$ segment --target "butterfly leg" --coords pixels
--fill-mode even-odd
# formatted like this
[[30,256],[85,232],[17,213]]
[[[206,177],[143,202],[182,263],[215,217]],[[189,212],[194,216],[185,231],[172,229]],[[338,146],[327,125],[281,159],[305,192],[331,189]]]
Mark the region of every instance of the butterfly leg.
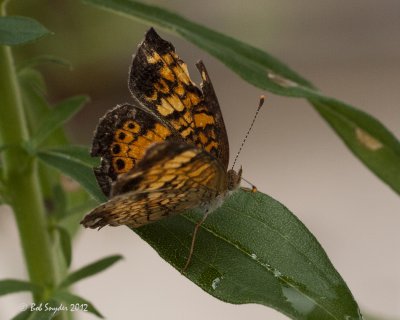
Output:
[[191,245],[188,258],[187,259],[186,263],[181,273],[183,273],[186,271],[190,264],[192,255],[193,255],[194,248],[196,237],[198,231],[200,226],[203,224],[211,210],[207,210],[204,215],[202,219],[198,222],[196,223],[193,234],[192,239]]
[[253,185],[252,186],[251,190],[250,188],[242,187],[240,189],[246,192],[253,193],[257,193],[258,191],[257,187]]

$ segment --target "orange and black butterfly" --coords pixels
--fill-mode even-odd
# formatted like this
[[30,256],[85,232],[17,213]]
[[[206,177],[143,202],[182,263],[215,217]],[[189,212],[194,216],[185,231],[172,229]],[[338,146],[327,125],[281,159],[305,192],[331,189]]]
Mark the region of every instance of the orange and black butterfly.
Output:
[[206,213],[220,204],[227,195],[238,187],[241,179],[241,171],[228,170],[229,148],[227,135],[219,104],[207,72],[202,62],[196,63],[202,79],[201,89],[196,86],[190,78],[185,63],[178,57],[172,44],[164,40],[151,28],[146,34],[145,39],[139,46],[131,66],[129,78],[129,88],[134,99],[133,104],[119,105],[101,118],[95,133],[91,153],[95,157],[101,157],[101,166],[94,169],[97,180],[102,190],[109,200],[92,211],[81,222],[85,227],[100,228],[106,225],[116,226],[123,225],[135,228],[193,208],[203,208]]

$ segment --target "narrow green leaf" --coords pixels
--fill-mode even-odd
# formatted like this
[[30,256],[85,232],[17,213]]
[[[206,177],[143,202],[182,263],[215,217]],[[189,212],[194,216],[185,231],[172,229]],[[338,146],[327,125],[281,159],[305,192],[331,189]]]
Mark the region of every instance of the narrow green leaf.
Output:
[[10,145],[6,145],[2,144],[4,145],[0,145],[0,153],[9,148],[10,148]]
[[52,33],[37,21],[31,18],[19,16],[6,16],[4,17],[0,17],[0,45],[18,45],[23,44],[34,41],[46,35],[50,34]]
[[[208,217],[198,234],[191,264],[184,275],[208,293],[221,300],[235,304],[256,303],[272,307],[294,319],[303,319],[314,320],[362,319],[357,305],[346,284],[335,269],[324,251],[313,235],[290,211],[277,201],[261,193],[253,193],[240,190],[225,201],[224,205]],[[168,262],[181,271],[187,259],[195,223],[202,218],[201,213],[193,213],[175,216],[134,230],[146,241]]]
[[[217,58],[248,82],[260,88],[280,95],[306,98],[314,101],[314,105],[319,102],[327,107],[335,108],[337,104],[341,104],[342,121],[354,121],[354,118],[346,119],[351,114],[357,116],[357,109],[338,101],[331,103],[335,100],[326,97],[315,88],[313,84],[299,75],[277,59],[265,52],[252,46],[188,20],[181,16],[156,6],[146,4],[132,0],[83,0],[86,2],[107,10],[130,17],[145,23],[158,26],[168,32],[177,33]],[[369,121],[366,122],[370,131],[375,131],[379,128],[381,136],[392,137],[392,143],[385,152],[375,152],[373,159],[354,149],[354,145],[345,140],[346,144],[356,156],[370,168],[379,177],[399,193],[400,186],[398,179],[388,178],[388,171],[386,167],[393,167],[393,163],[398,158],[394,155],[400,147],[400,142],[376,119],[359,111],[358,114],[364,114],[364,118],[368,117]],[[318,110],[327,122],[332,126],[342,139],[347,136],[347,132],[342,132],[346,126],[337,126],[337,120],[322,113],[320,107]],[[373,136],[374,140],[381,137]],[[393,154],[387,157],[387,153]]]
[[337,133],[353,153],[373,172],[384,181],[396,192],[400,194],[400,145],[396,138],[379,122],[367,114],[341,102],[330,99],[311,100],[311,102],[316,109]]
[[34,305],[35,311],[31,311],[30,307],[32,306],[28,305],[27,304],[27,309],[19,313],[10,320],[50,320],[55,318],[55,316],[60,312],[56,310],[60,307],[60,303],[56,301],[52,300],[51,300],[46,302],[34,303]]
[[64,291],[60,291],[55,294],[54,299],[55,299],[60,302],[60,303],[65,302],[70,305],[71,304],[75,304],[79,305],[80,310],[84,311],[85,312],[89,312],[95,315],[100,318],[104,318],[102,314],[96,309],[92,303],[81,297]]
[[15,293],[23,291],[29,291],[33,293],[39,293],[42,289],[37,285],[30,283],[31,282],[15,279],[6,279],[4,280],[0,280],[0,296],[8,294]]
[[53,193],[54,200],[53,198],[54,208],[53,212],[54,210],[56,220],[58,221],[64,217],[66,213],[67,201],[66,192],[60,184],[56,184],[52,189]]
[[38,146],[46,140],[54,131],[60,127],[82,108],[85,103],[89,100],[87,96],[78,96],[69,98],[56,105],[42,121],[37,132],[34,135],[30,143],[34,148]]
[[81,268],[74,272],[68,275],[62,282],[59,287],[64,288],[69,286],[83,279],[94,275],[108,268],[118,261],[122,259],[122,256],[118,255],[114,255],[99,260],[86,266]]
[[11,320],[28,320],[31,313],[32,312],[28,309],[23,311],[22,311],[13,317]]
[[48,149],[44,149],[39,151],[40,152],[44,150],[50,152],[61,153],[75,160],[76,161],[81,163],[86,166],[91,167],[98,166],[99,164],[99,158],[93,157],[90,156],[89,151],[89,147],[87,146],[75,145],[67,145],[69,146],[65,146],[53,147]]
[[65,229],[72,235],[76,233],[76,229],[80,227],[79,222],[81,221],[84,214],[87,213],[97,205],[98,205],[98,202],[91,198],[84,200],[81,204],[77,204],[73,207],[69,208],[62,217],[58,220],[57,224],[61,226]]
[[309,95],[313,90],[312,84],[272,56],[261,50],[245,43],[188,20],[179,15],[159,7],[132,0],[83,0],[83,1],[114,12],[120,14],[126,15],[129,17],[151,25],[156,25],[168,32],[178,34],[197,45],[216,57],[250,83],[256,86],[281,95],[305,97]]
[[39,150],[37,154],[39,159],[45,163],[59,170],[63,173],[69,176],[78,182],[87,190],[89,194],[93,196],[97,201],[102,202],[107,200],[99,188],[96,181],[92,168],[98,164],[98,159],[90,157],[87,148],[75,146],[66,146],[64,147]]
[[31,313],[28,319],[31,320],[50,320],[55,318],[59,313],[59,311],[57,311],[58,306],[59,308],[59,303],[55,301],[50,301],[52,302],[47,302],[47,311],[46,311],[44,306],[42,311],[36,311]]
[[67,230],[60,226],[55,227],[59,234],[60,238],[60,242],[63,254],[66,264],[67,268],[69,268],[71,263],[72,257],[72,250],[71,239],[70,235]]
[[33,68],[39,65],[47,63],[56,64],[66,67],[71,70],[72,69],[72,65],[69,61],[55,56],[49,55],[41,55],[28,59],[27,59],[17,66],[17,71],[20,72],[24,69],[29,68]]

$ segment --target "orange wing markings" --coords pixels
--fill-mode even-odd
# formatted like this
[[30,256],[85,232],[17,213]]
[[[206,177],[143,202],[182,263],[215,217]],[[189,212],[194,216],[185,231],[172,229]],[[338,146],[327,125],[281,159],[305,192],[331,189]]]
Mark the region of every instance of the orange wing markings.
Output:
[[169,139],[178,139],[177,133],[175,133],[169,128],[158,120],[156,116],[135,106],[126,104],[117,107],[107,113],[100,121],[95,133],[93,141],[91,154],[102,158],[101,166],[94,169],[96,177],[104,193],[109,196],[112,182],[117,180],[118,176],[133,169],[142,158],[147,150],[152,144],[162,142]]
[[125,224],[131,227],[135,228],[151,222],[159,220],[168,215],[180,213],[187,209],[193,208],[212,199],[218,194],[225,191],[227,187],[227,177],[221,165],[207,153],[197,148],[182,142],[167,142],[152,146],[148,149],[142,161],[130,172],[120,176],[114,186],[111,200],[93,210],[82,222],[86,227],[97,228],[108,224],[114,226]]
[[[226,132],[220,108],[210,79],[204,66],[200,61],[197,65],[202,81],[199,87],[191,80],[187,66],[179,57],[171,43],[162,38],[151,28],[146,34],[145,39],[140,45],[132,63],[129,81],[129,86],[131,94],[166,121],[174,131],[178,132],[184,140],[205,150],[221,161],[226,170],[229,160],[229,150]],[[200,138],[200,131],[208,138]]]
[[[158,71],[159,78],[154,77],[153,90],[144,96],[145,101],[154,104],[154,107],[159,114],[168,118],[174,129],[181,133],[184,132],[183,137],[187,138],[194,135],[194,130],[185,130],[189,127],[194,128],[195,126],[191,110],[196,105],[202,101],[201,93],[191,80],[186,66],[182,60],[173,52],[166,53],[161,55],[156,51],[143,45],[143,51],[147,63],[154,65],[159,64]],[[166,86],[169,87],[168,91]]]

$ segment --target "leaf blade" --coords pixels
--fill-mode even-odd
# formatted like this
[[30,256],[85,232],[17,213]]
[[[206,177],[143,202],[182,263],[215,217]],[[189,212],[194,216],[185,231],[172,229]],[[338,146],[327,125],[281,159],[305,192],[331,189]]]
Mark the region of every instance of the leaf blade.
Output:
[[314,107],[340,137],[347,147],[378,177],[396,192],[400,195],[400,145],[395,136],[389,131],[378,121],[367,114],[333,99],[322,99],[314,100],[310,100]]
[[[334,268],[326,254],[315,238],[297,218],[286,208],[274,199],[259,193],[255,194],[239,191],[225,201],[225,204],[208,218],[198,235],[194,254],[186,276],[208,293],[221,300],[234,304],[257,303],[272,307],[294,319],[343,319],[346,314],[352,319],[361,319],[357,305],[346,284]],[[170,218],[134,230],[157,251],[168,262],[180,271],[184,266],[190,245],[192,232],[195,224],[202,215],[191,213]]]
[[69,268],[71,264],[72,258],[72,246],[71,241],[72,243],[71,237],[67,230],[60,226],[58,225],[54,228],[57,230],[59,234],[61,247],[67,268]]
[[34,149],[35,148],[45,141],[52,133],[60,127],[77,113],[89,100],[87,96],[76,96],[67,99],[56,105],[43,120],[37,131],[32,138],[30,142]]
[[123,258],[121,255],[114,255],[96,261],[77,270],[71,273],[63,280],[59,286],[61,288],[65,288],[83,279],[94,275],[110,267],[117,262]]
[[39,286],[27,281],[15,279],[3,279],[5,280],[0,280],[0,296],[8,294],[17,293],[23,291],[29,291],[33,293],[37,293],[41,291],[41,289]]
[[69,303],[67,304],[72,304],[87,305],[87,312],[89,312],[97,316],[98,317],[103,319],[104,317],[94,306],[92,303],[85,299],[79,296],[70,293],[65,291],[60,291],[55,294],[54,299],[60,302],[60,303],[65,302]]
[[0,17],[0,45],[19,45],[31,42],[39,39],[52,33],[48,30],[41,24],[37,21],[31,18],[19,16],[6,16],[4,17]]
[[52,148],[46,149],[42,149],[37,152],[38,158],[46,164],[51,166],[59,170],[63,173],[69,176],[80,183],[85,190],[95,199],[99,202],[104,202],[107,198],[103,195],[98,186],[93,171],[93,166],[97,164],[98,160],[90,157],[87,148],[75,146],[67,146],[65,147]]
[[[186,39],[197,45],[216,57],[246,80],[254,85],[278,94],[292,96],[304,97],[312,90],[313,86],[310,82],[272,56],[257,48],[191,21],[179,15],[157,6],[145,4],[139,1],[109,0],[83,0],[88,3],[116,13],[126,15],[131,18],[150,24],[155,24],[164,30],[171,33],[177,33]],[[280,79],[288,79],[297,86],[292,85],[286,86],[282,85],[282,81],[275,80],[268,77],[267,70],[280,75]]]

